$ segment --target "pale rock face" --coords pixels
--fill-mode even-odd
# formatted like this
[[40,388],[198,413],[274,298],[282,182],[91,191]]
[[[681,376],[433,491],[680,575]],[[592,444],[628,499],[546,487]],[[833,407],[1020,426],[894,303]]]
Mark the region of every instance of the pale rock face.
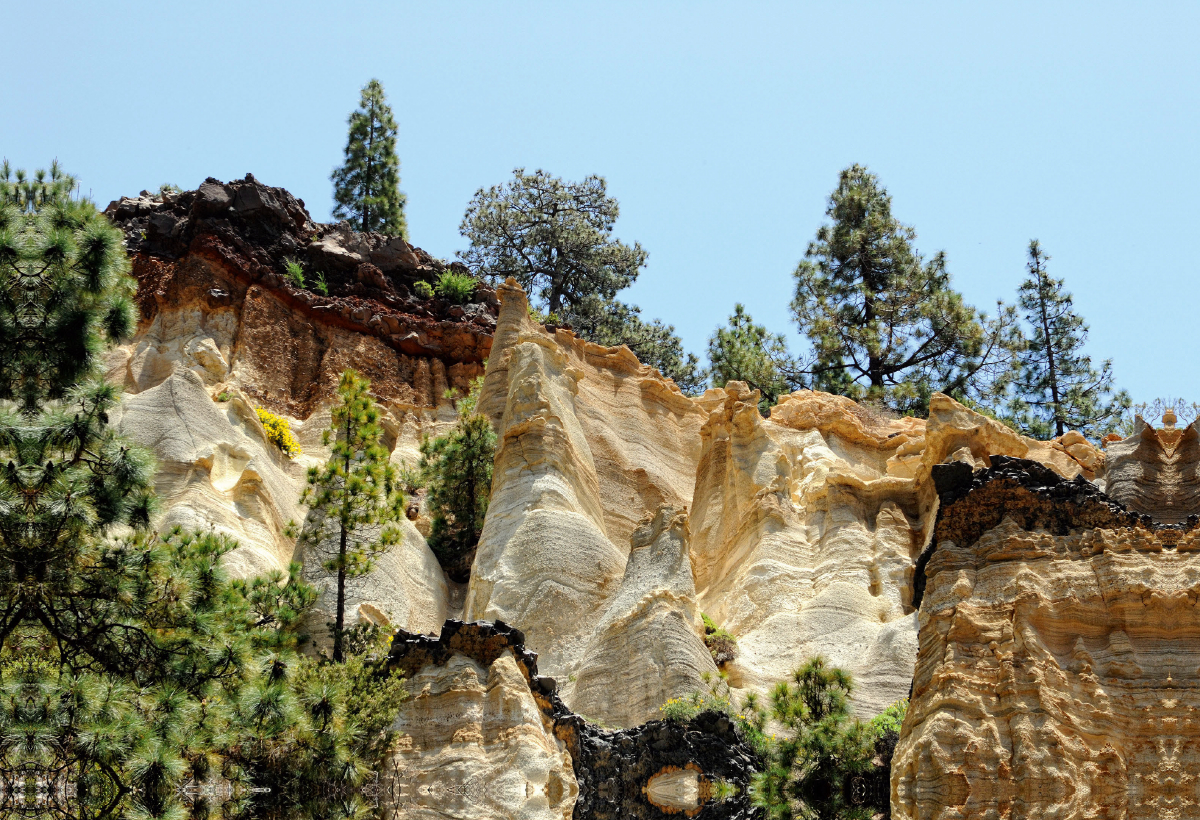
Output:
[[[447,618],[448,586],[437,560],[412,522],[403,519],[397,523],[402,535],[400,542],[376,558],[371,573],[346,581],[345,622],[348,626],[365,623],[397,626],[411,632],[436,633]],[[304,565],[304,578],[318,589],[318,598],[307,618],[308,630],[317,646],[333,646],[327,624],[336,619],[336,575],[322,570],[320,563],[336,554],[338,540],[332,536],[325,542],[307,547],[302,558]],[[366,527],[358,537],[375,537],[380,527]]]
[[562,694],[579,714],[604,716],[604,723],[628,728],[659,717],[658,707],[671,698],[705,688],[704,674],[716,675],[717,669],[698,632],[699,614],[692,575],[686,514],[665,506],[633,533],[630,554],[620,587],[597,624],[583,654],[584,662],[574,683],[568,683]]
[[396,816],[413,820],[474,820],[485,817],[506,818],[513,820],[570,820],[578,791],[569,754],[562,742],[554,736],[552,722],[543,716],[511,651],[506,649],[488,668],[464,654],[454,654],[443,666],[427,665],[407,681],[409,696],[394,727],[401,735],[394,759],[393,790],[398,794],[392,807]]
[[112,419],[117,431],[152,450],[159,463],[155,488],[165,511],[158,528],[211,529],[235,537],[240,546],[225,557],[226,565],[236,577],[246,577],[286,566],[292,555],[281,530],[296,512],[297,484],[304,476],[268,441],[251,407],[239,398],[219,404],[208,395],[200,375],[191,370],[179,370],[144,392],[127,397]]
[[909,418],[877,424],[860,417],[853,401],[805,391],[788,397],[764,420],[757,411],[758,394],[734,382],[702,431],[703,449],[695,490],[692,549],[700,605],[711,618],[738,637],[739,657],[726,668],[734,688],[765,692],[816,653],[853,674],[856,684],[855,706],[861,714],[874,714],[907,693],[916,646],[916,623],[910,600],[912,565],[922,543],[921,516],[913,479],[887,475],[889,461],[924,434],[923,423]]
[[492,419],[499,434],[492,493],[467,595],[464,617],[469,620],[500,620],[520,626],[544,673],[566,679],[578,669],[597,620],[624,577],[630,535],[638,523],[665,503],[682,509],[690,498],[702,413],[698,406],[623,349],[609,349],[586,343],[561,330],[554,337],[529,319],[525,295],[512,284],[499,288],[502,307],[479,408]]
[[[165,300],[131,340],[113,349],[108,356],[108,378],[125,389],[125,397],[112,419],[118,430],[150,449],[158,461],[156,489],[163,510],[157,528],[213,529],[235,539],[239,546],[222,559],[232,577],[245,578],[287,568],[292,560],[305,560],[307,577],[322,593],[309,619],[314,639],[324,642],[326,622],[333,619],[332,580],[315,562],[295,553],[294,541],[283,533],[289,520],[303,521],[307,510],[298,505],[307,467],[319,465],[330,455],[321,438],[330,421],[330,381],[347,366],[371,376],[383,392],[381,423],[396,466],[415,467],[422,437],[442,433],[454,420],[450,403],[433,399],[434,388],[461,387],[476,370],[436,367],[399,355],[376,339],[341,328],[316,328],[299,319],[271,293],[253,285],[239,305],[215,304],[195,293],[220,292],[225,303],[236,286],[209,262],[193,260],[180,266],[167,286],[180,288],[177,301]],[[347,623],[386,623],[415,632],[437,631],[448,614],[448,585],[437,561],[414,524],[403,521],[404,539],[378,561],[375,572],[348,582]],[[268,441],[254,409],[271,398],[269,407],[288,419],[304,454],[291,461]],[[288,414],[288,408],[308,411],[303,418]],[[409,405],[408,399],[429,400],[429,405]]]
[[[1105,521],[1103,506],[1073,508],[1075,502],[987,484],[947,507],[955,526],[938,523],[939,542],[925,572],[929,582],[920,609],[920,644],[911,701],[891,767],[891,812],[897,820],[970,820],[1001,817],[1192,818],[1200,816],[1195,774],[1200,757],[1200,687],[1197,683],[1199,619],[1193,602],[1200,596],[1200,545],[1195,530],[1154,530],[1131,518]],[[1028,515],[1053,516],[1054,527],[1020,523]],[[977,539],[966,535],[970,526],[987,527]]]

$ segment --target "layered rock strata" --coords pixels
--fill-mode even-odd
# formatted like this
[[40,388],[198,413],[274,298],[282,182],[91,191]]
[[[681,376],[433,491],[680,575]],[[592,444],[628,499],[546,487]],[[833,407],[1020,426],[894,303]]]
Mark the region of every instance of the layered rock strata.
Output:
[[933,472],[941,500],[933,544],[922,573],[928,579],[920,605],[919,649],[912,698],[892,768],[892,815],[903,820],[1031,817],[1200,818],[1200,720],[1199,651],[1200,535],[1190,509],[1160,501],[1184,497],[1176,486],[1135,485],[1127,478],[1171,470],[1172,447],[1188,436],[1143,427],[1130,439],[1109,448],[1108,483],[1144,510],[1169,510],[1166,524],[1121,504],[1082,479],[1069,481],[1031,461],[993,458],[990,470],[949,463]]
[[[394,816],[417,818],[573,818],[583,820],[630,818],[661,820],[682,815],[709,820],[728,820],[752,816],[745,796],[756,761],[728,718],[708,712],[683,725],[657,721],[623,732],[605,730],[572,713],[559,698],[554,680],[538,674],[537,656],[526,649],[522,632],[502,623],[466,623],[449,620],[438,638],[401,632],[394,639],[389,662],[405,674],[410,695],[394,727],[404,733],[384,785]],[[719,780],[737,788],[738,797],[718,801],[713,787]]]
[[698,635],[700,614],[696,602],[689,547],[688,520],[684,513],[666,505],[632,534],[630,553],[620,587],[599,620],[583,654],[584,661],[574,681],[566,682],[567,698],[577,712],[586,715],[604,715],[607,723],[626,728],[659,717],[658,708],[677,693],[706,689],[706,677],[718,675],[711,653]]
[[520,623],[547,673],[565,679],[578,671],[596,623],[622,584],[633,530],[665,504],[681,510],[689,504],[704,414],[700,406],[649,367],[639,364],[627,348],[606,348],[580,340],[567,330],[548,331],[531,320],[525,294],[511,282],[498,288],[502,306],[479,406],[492,420],[498,434],[492,494],[467,593],[464,618]]
[[[329,454],[321,439],[338,377],[350,367],[370,378],[394,462],[414,466],[422,436],[439,434],[455,419],[447,390],[465,391],[483,371],[498,307],[493,290],[481,285],[471,302],[462,306],[414,295],[415,283],[432,281],[446,265],[401,240],[313,222],[300,200],[248,177],[227,184],[210,178],[195,191],[121,199],[106,212],[124,231],[138,285],[139,324],[135,336],[109,355],[109,377],[128,394],[118,418],[123,432],[152,449],[160,462],[156,488],[165,508],[159,526],[211,527],[231,535],[241,544],[225,561],[235,576],[247,576],[285,567],[292,559],[303,560],[322,593],[310,625],[319,634],[332,614],[331,589],[314,555],[300,555],[283,531],[288,520],[304,520],[297,502],[307,467],[322,462]],[[408,524],[403,542],[379,563],[376,573],[350,583],[350,621],[388,622],[414,630],[437,630],[453,606],[445,577],[417,528]],[[288,418],[304,454],[287,460],[267,438],[254,410],[264,408]],[[289,261],[300,266],[303,283],[286,272]]]

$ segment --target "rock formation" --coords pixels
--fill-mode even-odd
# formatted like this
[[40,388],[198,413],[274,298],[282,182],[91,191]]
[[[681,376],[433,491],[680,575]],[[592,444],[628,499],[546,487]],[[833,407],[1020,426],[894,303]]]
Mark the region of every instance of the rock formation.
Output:
[[634,532],[622,582],[595,628],[583,654],[584,660],[575,680],[564,685],[574,709],[583,715],[603,715],[606,723],[629,728],[658,717],[658,708],[677,693],[706,689],[705,674],[716,676],[718,669],[698,633],[699,610],[696,603],[686,514],[665,506]]
[[[737,820],[753,816],[746,795],[756,762],[731,721],[715,713],[704,713],[684,725],[654,721],[627,731],[604,730],[568,710],[557,693],[554,680],[538,674],[538,657],[525,649],[523,633],[502,623],[468,623],[447,620],[438,639],[401,632],[394,641],[389,661],[406,675],[410,698],[396,725],[405,733],[384,785],[390,808],[396,816],[423,820],[491,817],[524,820],[567,817],[577,820],[664,820],[681,815],[706,820]],[[718,800],[713,786],[720,780],[739,792],[731,799]]]
[[[383,422],[395,461],[414,465],[421,436],[439,433],[455,417],[446,390],[466,391],[488,355],[498,302],[490,289],[481,286],[471,304],[457,305],[413,295],[415,282],[430,282],[445,265],[401,240],[313,222],[298,199],[248,178],[226,184],[210,178],[195,191],[121,199],[106,211],[124,231],[138,285],[139,324],[135,336],[109,355],[109,376],[128,394],[118,418],[122,431],[154,450],[160,465],[156,486],[165,511],[159,526],[213,527],[236,538],[241,546],[226,559],[230,570],[241,577],[283,567],[299,556],[283,531],[288,520],[303,520],[296,504],[307,467],[328,457],[321,440],[338,376],[350,366],[367,376],[385,411]],[[350,584],[350,621],[384,619],[412,630],[436,630],[448,614],[449,594],[445,577],[416,527],[407,526],[404,540],[371,576]],[[288,418],[305,454],[291,462],[268,442],[254,411],[260,406]],[[320,634],[331,609],[324,594],[311,621]],[[288,260],[302,263],[307,288],[285,275]],[[312,289],[322,280],[326,294]]]
[[588,343],[561,329],[552,334],[530,319],[525,294],[513,284],[501,286],[502,308],[479,406],[493,421],[499,437],[491,499],[470,582],[463,617],[475,620],[500,620],[521,625],[547,673],[565,679],[579,670],[593,628],[624,577],[630,537],[638,524],[665,504],[681,510],[689,504],[704,414],[699,405],[649,367],[639,364],[627,348],[607,348]]
[[1200,595],[1200,537],[1189,493],[1194,469],[1188,467],[1195,430],[1154,429],[1142,424],[1131,438],[1110,446],[1104,472],[1112,498],[1081,476],[1069,481],[1034,461],[994,458],[985,470],[954,461],[932,471],[940,502],[934,539],[925,557],[918,654],[912,699],[892,768],[892,814],[897,820],[1031,817],[1200,818],[1200,791],[1195,773],[1200,754],[1200,653],[1195,648],[1200,622],[1195,604]]

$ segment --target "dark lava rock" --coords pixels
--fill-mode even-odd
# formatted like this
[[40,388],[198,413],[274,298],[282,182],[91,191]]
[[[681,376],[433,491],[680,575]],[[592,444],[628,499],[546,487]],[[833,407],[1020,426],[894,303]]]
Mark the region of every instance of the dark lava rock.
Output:
[[1088,528],[1119,529],[1140,527],[1158,532],[1188,530],[1200,525],[1200,517],[1192,514],[1185,524],[1160,524],[1148,515],[1132,511],[1107,495],[1094,484],[1081,476],[1068,480],[1041,463],[1025,459],[997,455],[991,457],[992,467],[973,471],[965,463],[953,462],[933,466],[931,475],[940,500],[933,538],[917,560],[914,579],[914,606],[919,608],[926,584],[925,569],[940,541],[949,540],[961,546],[969,546],[1008,516],[1027,530],[1043,529],[1056,535],[1064,535],[1073,530]]
[[556,680],[537,674],[537,655],[524,648],[522,631],[503,622],[467,622],[447,619],[438,638],[399,630],[393,639],[388,661],[410,677],[426,665],[444,665],[454,653],[464,654],[487,668],[506,650],[511,650],[542,712],[554,721],[556,735],[568,745],[580,793],[572,816],[577,820],[676,820],[681,815],[658,808],[648,800],[643,790],[653,776],[671,768],[693,769],[710,782],[719,778],[737,787],[738,795],[720,802],[708,802],[691,817],[700,820],[750,820],[761,816],[748,800],[750,780],[760,764],[751,748],[745,743],[735,722],[722,713],[706,712],[683,724],[657,720],[619,732],[603,729],[569,710],[558,695]]

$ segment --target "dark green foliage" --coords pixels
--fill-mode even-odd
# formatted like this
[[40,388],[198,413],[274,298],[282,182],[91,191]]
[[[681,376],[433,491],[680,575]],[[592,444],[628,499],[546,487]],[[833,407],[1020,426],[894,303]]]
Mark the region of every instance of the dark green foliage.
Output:
[[702,391],[706,377],[694,355],[685,353],[673,327],[656,319],[648,322],[640,318],[640,309],[615,299],[617,292],[635,282],[648,254],[637,242],[631,247],[610,236],[620,210],[616,199],[608,196],[604,178],[593,175],[578,183],[566,182],[541,170],[528,174],[519,167],[510,183],[479,190],[469,205],[459,230],[471,246],[458,256],[478,275],[498,282],[512,276],[554,323],[567,322],[582,338],[608,346],[627,344],[641,362],[647,363],[674,380],[683,392],[693,394]]
[[439,274],[432,290],[440,297],[454,304],[463,304],[469,302],[476,290],[478,283],[474,276],[463,274],[448,269]]
[[464,579],[470,568],[470,559],[481,534],[490,494],[497,437],[489,420],[475,410],[482,379],[476,381],[468,395],[458,400],[458,423],[447,435],[422,441],[420,471],[428,492],[427,501],[433,520],[428,543],[442,565],[457,580]]
[[765,416],[780,396],[805,386],[803,379],[795,375],[796,364],[788,352],[786,342],[781,334],[770,334],[764,326],[755,324],[740,302],[730,317],[727,327],[717,329],[709,339],[710,376],[714,387],[724,387],[729,381],[740,381],[761,392],[760,410]]
[[804,368],[816,389],[882,402],[901,412],[923,412],[933,391],[990,399],[1006,386],[1020,342],[1014,310],[1000,306],[995,321],[975,312],[951,286],[944,253],[927,260],[913,247],[916,231],[898,222],[891,214],[891,198],[867,168],[855,165],[843,171],[826,211],[831,223],[821,227],[794,274],[797,289],[791,306],[800,330],[813,347],[813,360]]
[[397,126],[379,80],[372,79],[362,90],[360,107],[349,116],[349,131],[344,164],[333,173],[335,207],[333,213],[336,218],[352,220],[361,232],[378,232],[407,239],[407,226],[404,211],[406,196],[400,192],[399,161],[396,151]]
[[703,392],[706,382],[706,375],[695,355],[684,351],[681,339],[676,335],[672,325],[666,325],[657,319],[647,322],[640,317],[640,308],[614,299],[605,300],[593,295],[585,298],[567,311],[561,320],[569,324],[580,336],[598,344],[609,346],[627,345],[640,362],[656,368],[663,376],[673,379],[683,393],[693,395]]
[[[152,463],[147,453],[114,435],[107,423],[117,392],[99,377],[103,345],[131,328],[129,280],[119,234],[88,202],[68,199],[75,182],[54,167],[51,172],[0,183],[0,312],[6,353],[0,405],[0,484],[0,768],[4,777],[75,784],[69,805],[50,808],[81,818],[101,815],[180,816],[177,786],[186,778],[226,780],[244,795],[251,785],[281,790],[301,781],[351,786],[380,761],[379,717],[347,706],[346,699],[368,689],[380,697],[372,707],[393,710],[400,696],[385,669],[335,685],[308,684],[301,672],[310,664],[295,653],[301,616],[316,594],[298,578],[299,565],[248,582],[227,579],[221,558],[237,545],[214,533],[149,533]],[[53,353],[57,344],[77,352],[72,360]]]
[[342,661],[346,580],[368,573],[372,569],[374,559],[400,540],[400,533],[395,523],[403,513],[404,501],[388,451],[383,445],[378,406],[369,394],[369,382],[353,370],[346,370],[340,378],[337,403],[333,406],[331,427],[324,434],[325,445],[332,445],[332,453],[323,468],[309,468],[307,486],[300,501],[311,509],[299,540],[324,556],[322,567],[337,577],[336,619],[333,632],[333,660]]
[[850,716],[848,697],[853,687],[849,675],[840,669],[828,667],[823,659],[815,657],[794,673],[792,682],[778,683],[771,695],[770,718],[782,726],[784,732],[771,742],[765,769],[756,778],[751,792],[754,803],[764,809],[768,817],[789,820],[793,818],[811,818],[823,820],[866,820],[871,817],[871,808],[852,805],[849,784],[851,778],[871,771],[875,735],[868,726]]
[[434,290],[432,285],[425,281],[419,280],[414,283],[413,288],[414,293],[420,298],[425,299],[432,299],[434,295]]
[[560,313],[579,304],[585,297],[595,295],[606,300],[635,281],[648,256],[638,243],[631,247],[609,236],[620,211],[616,199],[607,196],[605,179],[594,175],[578,183],[566,182],[541,170],[529,174],[519,167],[510,183],[479,190],[469,204],[459,230],[470,243],[468,250],[458,254],[473,272],[497,282],[512,277],[551,312]]
[[1095,440],[1114,430],[1132,403],[1125,391],[1115,391],[1110,360],[1104,360],[1097,369],[1082,350],[1088,336],[1088,327],[1082,318],[1074,312],[1072,295],[1064,289],[1064,280],[1051,278],[1045,269],[1049,256],[1043,252],[1037,240],[1032,240],[1028,249],[1027,277],[1018,290],[1021,312],[1031,331],[1026,348],[1019,354],[1020,371],[1014,386],[1015,396],[1010,406],[1012,416],[1027,435],[1043,439],[1063,435],[1069,428]]

